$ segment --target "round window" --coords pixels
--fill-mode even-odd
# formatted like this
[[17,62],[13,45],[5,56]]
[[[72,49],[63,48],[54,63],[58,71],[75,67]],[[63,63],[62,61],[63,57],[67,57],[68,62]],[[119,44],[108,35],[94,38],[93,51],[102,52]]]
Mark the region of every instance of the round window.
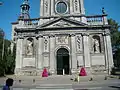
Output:
[[58,13],[62,14],[66,12],[67,10],[67,6],[65,2],[60,2],[58,3],[57,4],[56,9]]

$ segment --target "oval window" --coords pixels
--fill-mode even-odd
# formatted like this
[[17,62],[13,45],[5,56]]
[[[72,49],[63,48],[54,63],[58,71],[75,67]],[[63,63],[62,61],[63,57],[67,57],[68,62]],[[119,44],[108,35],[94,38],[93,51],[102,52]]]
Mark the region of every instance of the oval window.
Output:
[[67,10],[67,6],[65,2],[60,2],[58,3],[57,4],[56,9],[58,13],[62,14],[66,12]]

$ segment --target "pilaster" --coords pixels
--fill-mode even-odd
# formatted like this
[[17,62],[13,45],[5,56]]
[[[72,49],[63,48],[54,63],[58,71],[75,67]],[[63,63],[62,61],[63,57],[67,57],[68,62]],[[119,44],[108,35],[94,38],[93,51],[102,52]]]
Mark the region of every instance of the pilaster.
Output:
[[107,70],[108,68],[108,57],[107,48],[106,35],[107,34],[103,34],[104,43],[104,47],[105,59],[105,64]]
[[84,55],[85,67],[91,67],[90,57],[90,53],[89,42],[89,35],[85,33],[84,35],[83,33],[83,43],[84,47],[83,45],[84,51]]
[[83,35],[83,43],[84,53],[84,57],[83,55],[84,59],[84,63],[86,70],[87,74],[90,75],[91,73],[90,69],[91,65],[90,53],[89,40],[89,34],[85,33]]
[[20,72],[21,67],[22,69],[22,64],[23,56],[22,58],[23,46],[23,38],[19,38],[17,39],[17,43],[16,47],[17,45],[16,50],[16,61],[15,59],[16,63],[15,66],[16,64],[15,69],[15,74],[21,73]]
[[55,73],[56,66],[55,62],[56,64],[55,57],[55,36],[50,36],[50,71],[52,74]]
[[70,14],[74,14],[73,11],[73,0],[70,0]]
[[43,51],[43,67],[49,68],[50,57],[49,59],[50,55],[49,54],[49,36],[44,35],[43,38],[43,46],[44,44]]
[[39,36],[38,41],[38,60],[37,64],[38,62],[38,67],[37,68],[41,70],[42,68],[43,70],[43,57],[42,52],[43,54],[43,36]]
[[111,42],[110,33],[106,33],[104,36],[105,46],[105,52],[106,56],[105,54],[106,58],[106,65],[108,70],[108,74],[110,74],[111,69],[113,66],[113,58],[112,49]]
[[104,15],[103,18],[103,23],[104,25],[108,25],[108,20],[106,15]]
[[76,73],[77,67],[77,62],[76,49],[76,45],[75,34],[71,34],[70,37],[71,35],[71,52],[72,64],[72,71],[70,72],[75,73]]
[[73,0],[73,8],[74,14],[80,14],[81,13],[80,10],[81,12],[80,8],[81,10],[80,5],[80,0]]
[[85,15],[85,11],[84,4],[84,0],[80,0],[80,4],[81,8],[80,6],[81,12],[82,13],[80,14]]
[[40,0],[40,16],[43,16],[43,12],[44,14],[43,10],[44,6],[43,5],[43,0]]
[[55,7],[54,3],[55,4],[54,0],[51,0],[51,9],[50,7],[51,12],[51,16],[54,16],[55,14],[54,9],[55,9],[54,5]]

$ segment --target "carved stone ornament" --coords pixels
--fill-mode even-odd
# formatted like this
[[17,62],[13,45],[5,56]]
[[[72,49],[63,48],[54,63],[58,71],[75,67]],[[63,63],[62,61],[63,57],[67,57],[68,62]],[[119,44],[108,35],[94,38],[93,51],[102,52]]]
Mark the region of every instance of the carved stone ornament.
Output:
[[47,51],[48,49],[48,45],[49,41],[48,43],[48,37],[44,37],[44,50]]
[[77,36],[77,46],[80,51],[81,48],[81,36]]
[[78,9],[78,5],[77,7],[78,1],[76,0],[74,0],[74,5],[76,12]]
[[68,44],[68,36],[60,36],[56,37],[56,43],[59,44]]
[[55,26],[60,27],[71,26],[71,24],[66,22],[62,20],[60,21],[56,24],[52,26]]
[[46,0],[44,4],[45,6],[45,12],[48,12],[48,0]]

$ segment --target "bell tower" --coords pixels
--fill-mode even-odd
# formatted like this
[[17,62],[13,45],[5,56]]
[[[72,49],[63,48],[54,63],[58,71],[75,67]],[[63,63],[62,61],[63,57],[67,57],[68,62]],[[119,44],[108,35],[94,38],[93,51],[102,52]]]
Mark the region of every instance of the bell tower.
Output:
[[24,19],[30,19],[29,11],[30,7],[28,0],[24,0],[23,4],[19,7],[21,7],[21,14],[19,18]]
[[53,16],[58,16],[73,15],[84,15],[85,14],[84,5],[84,0],[41,0],[40,5],[40,15],[41,17],[45,17],[48,16],[46,17]]

